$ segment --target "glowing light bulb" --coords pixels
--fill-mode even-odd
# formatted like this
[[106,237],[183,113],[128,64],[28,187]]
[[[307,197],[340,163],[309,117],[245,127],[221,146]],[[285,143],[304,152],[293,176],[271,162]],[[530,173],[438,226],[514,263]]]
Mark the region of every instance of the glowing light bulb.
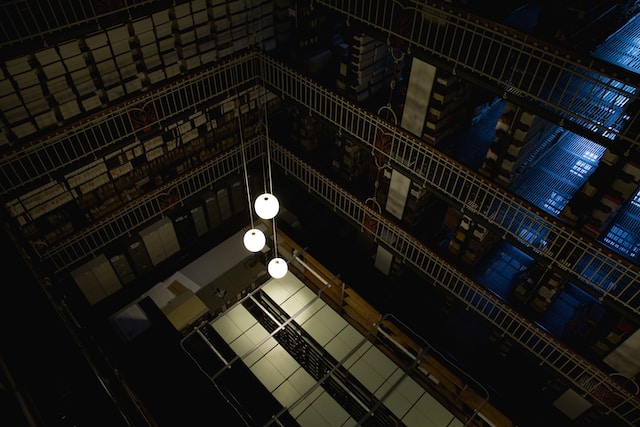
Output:
[[265,246],[266,242],[266,238],[263,232],[259,229],[251,228],[244,234],[243,241],[245,248],[251,252],[257,252],[262,250]]
[[273,278],[278,279],[284,277],[288,271],[288,267],[286,261],[281,258],[277,257],[269,261],[267,268],[269,273]]
[[270,219],[274,218],[277,214],[279,210],[279,202],[277,198],[272,194],[268,193],[263,193],[256,198],[254,205],[256,214],[263,219]]

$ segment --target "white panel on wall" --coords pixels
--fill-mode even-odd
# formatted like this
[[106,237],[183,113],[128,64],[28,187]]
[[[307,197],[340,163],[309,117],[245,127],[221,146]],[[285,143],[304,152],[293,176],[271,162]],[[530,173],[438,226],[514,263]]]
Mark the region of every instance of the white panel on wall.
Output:
[[141,231],[140,235],[143,241],[148,254],[151,261],[154,266],[158,264],[163,261],[166,257],[163,244],[157,231],[155,226],[151,227]]
[[122,285],[109,261],[105,255],[101,254],[71,272],[71,276],[74,280],[86,298],[88,302],[92,305],[121,289]]
[[220,214],[223,221],[231,218],[232,214],[231,204],[227,188],[222,188],[216,192]]
[[553,402],[553,406],[560,410],[572,420],[574,420],[592,406],[585,398],[572,389],[569,389]]
[[386,275],[390,275],[389,274],[393,260],[393,256],[391,252],[387,251],[386,249],[379,245],[378,246],[376,252],[375,261],[374,263],[375,267]]
[[168,257],[180,251],[180,247],[179,242],[175,230],[173,222],[168,218],[166,217],[159,221],[159,226],[157,230],[159,236],[165,251],[165,256]]
[[193,221],[198,237],[202,237],[204,235],[208,232],[208,227],[206,218],[206,214],[203,206],[197,206],[190,209],[190,215]]
[[98,282],[104,291],[105,295],[108,296],[114,293],[122,287],[119,279],[113,267],[105,255],[101,255],[95,260],[97,261],[93,268],[93,270]]
[[72,277],[87,300],[89,304],[93,305],[101,300],[105,297],[104,292],[97,281],[95,276],[91,270],[78,269],[71,273]]
[[613,368],[620,374],[627,378],[631,378],[634,377],[640,373],[640,330],[637,330],[608,355],[602,360]]
[[390,185],[385,208],[387,211],[399,219],[402,219],[411,182],[411,180],[395,170],[392,170]]
[[401,127],[419,137],[422,137],[426,115],[436,71],[436,67],[431,65],[416,58],[412,58],[410,75],[401,123]]

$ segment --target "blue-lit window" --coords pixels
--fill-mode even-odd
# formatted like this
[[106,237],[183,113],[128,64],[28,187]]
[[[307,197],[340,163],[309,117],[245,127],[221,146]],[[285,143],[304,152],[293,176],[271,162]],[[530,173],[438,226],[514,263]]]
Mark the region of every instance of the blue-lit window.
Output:
[[632,200],[631,201],[632,205],[636,207],[640,208],[640,191],[637,191]]
[[566,198],[558,193],[553,191],[549,197],[546,200],[543,205],[544,209],[556,215],[559,214],[566,204]]
[[604,238],[604,242],[613,249],[622,254],[633,258],[637,256],[640,251],[640,243],[637,242],[638,237],[635,233],[631,233],[615,225],[614,224]]
[[529,243],[533,242],[534,240],[537,236],[537,234],[526,228],[523,228],[518,234],[521,239]]
[[583,177],[592,169],[592,165],[591,165],[586,162],[582,160],[577,160],[573,165],[570,171],[572,173],[579,176],[579,177]]
[[[597,162],[602,154],[603,153],[598,153],[590,151],[585,151],[585,152],[582,156],[583,158],[588,160],[592,162]],[[589,170],[591,167],[592,166],[589,166]]]
[[626,240],[625,237],[628,237],[629,233],[614,225],[611,228],[604,239],[605,243],[606,243],[613,248],[619,250],[624,250]]

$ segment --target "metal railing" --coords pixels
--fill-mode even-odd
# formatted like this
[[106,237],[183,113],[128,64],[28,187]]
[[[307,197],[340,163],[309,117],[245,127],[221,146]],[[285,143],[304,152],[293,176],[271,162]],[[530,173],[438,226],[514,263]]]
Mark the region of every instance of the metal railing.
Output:
[[[507,232],[517,223],[527,220],[551,231],[547,248],[570,248],[573,253],[595,256],[603,265],[599,271],[601,275],[616,271],[634,282],[637,278],[618,260],[605,254],[573,233],[557,225],[504,193],[503,189],[495,187],[464,167],[382,120],[265,56],[261,56],[263,79],[278,93],[313,109],[313,113],[332,121],[341,131],[347,132],[375,150],[372,142],[381,133],[390,135],[392,143],[389,152],[382,153],[388,160],[409,169],[427,185],[446,194],[466,208],[482,212],[482,207],[497,203],[511,214],[489,219]],[[524,319],[489,292],[467,278],[433,254],[418,241],[386,220],[292,155],[276,147],[274,161],[325,200],[335,205],[335,209],[362,227],[369,222],[367,216],[376,220],[375,236],[380,242],[455,295],[507,334],[513,337],[545,363],[562,373],[578,386],[588,377],[617,391],[615,382],[556,341],[534,324]],[[242,162],[238,146],[211,162],[183,175],[160,189],[136,200],[123,209],[57,245],[43,250],[43,260],[51,265],[56,272],[64,270],[88,255],[99,251],[113,241],[126,236],[139,226],[163,214],[160,200],[166,192],[177,192],[183,200],[241,168]],[[638,422],[637,403],[633,396],[621,389],[617,405],[610,409],[625,419]],[[264,154],[257,140],[248,144],[249,160]],[[49,145],[46,139],[33,147]],[[551,259],[548,249],[539,252]],[[625,288],[627,293],[636,289],[630,285]],[[245,60],[249,62],[256,57],[252,53]],[[609,289],[609,296],[617,296]]]
[[253,82],[258,71],[254,55],[245,55],[216,63],[215,67],[199,72],[110,108],[89,118],[75,122],[32,142],[28,146],[4,156],[0,159],[0,195],[4,197],[22,190],[30,184],[47,179],[59,171],[67,169],[74,164],[81,164],[102,156],[112,150],[141,137],[146,133],[135,118],[142,112],[151,119],[145,125],[159,130],[196,111],[205,111],[207,106],[213,105],[216,101],[234,95],[243,87]]
[[[131,235],[143,225],[162,216],[168,210],[205,190],[210,189],[214,183],[242,170],[243,160],[241,147],[239,145],[203,165],[182,175],[178,178],[152,192],[146,194],[103,220],[94,223],[68,239],[52,247],[42,248],[41,259],[57,273],[67,270],[85,258],[97,255],[103,251],[106,246],[113,242]],[[264,156],[264,137],[258,136],[246,142],[244,149],[247,163]],[[170,193],[175,203],[169,206],[164,202]]]
[[[620,386],[610,376],[587,361],[503,302],[490,291],[462,274],[455,268],[434,253],[422,243],[383,216],[277,143],[272,143],[272,161],[290,177],[298,181],[307,191],[323,201],[361,230],[367,233],[380,244],[386,247],[408,264],[456,297],[464,304],[530,352],[539,360],[540,364],[547,365],[563,376],[586,396],[602,405],[630,425],[637,425],[640,420],[640,399]],[[594,384],[606,387],[612,392],[606,397],[596,391]]]
[[[592,57],[571,52],[503,25],[456,9],[444,3],[436,2],[384,0],[365,2],[361,0],[313,0],[314,3],[344,16],[348,22],[356,21],[387,37],[387,42],[409,51],[419,51],[450,64],[454,70],[476,76],[491,84],[506,97],[517,98],[540,107],[554,117],[558,123],[591,136],[594,140],[604,144],[615,137],[636,150],[640,145],[640,110],[637,106],[640,86],[637,74]],[[163,2],[152,0],[130,3],[122,2],[117,9],[96,9],[92,3],[63,0],[58,2],[30,0],[5,2],[0,7],[0,13],[3,17],[0,33],[0,49],[19,45],[30,40],[38,40],[44,45],[49,45],[46,38],[88,24],[99,28],[110,20],[121,22],[123,13],[128,20],[137,14],[147,15],[155,7],[163,7]],[[177,4],[188,3],[180,0]]]
[[[489,223],[533,253],[561,270],[572,274],[604,298],[608,298],[636,313],[640,313],[640,288],[638,267],[611,251],[606,250],[596,241],[567,228],[555,219],[487,180],[411,135],[262,53],[249,53],[170,85],[165,91],[155,91],[113,108],[105,113],[33,143],[28,147],[0,160],[0,180],[3,194],[28,189],[28,184],[97,156],[136,137],[136,129],[129,114],[143,105],[153,105],[159,119],[149,125],[160,127],[211,103],[213,98],[234,94],[240,83],[258,76],[276,93],[301,105],[362,143],[374,153],[406,171],[425,187],[444,195],[464,210],[484,216]],[[546,237],[533,242],[523,240],[520,232],[524,227]],[[387,136],[390,142],[389,151],[381,151],[374,143],[381,134]],[[69,260],[56,264],[57,268],[68,264]],[[84,247],[78,254],[87,253]],[[142,198],[141,205],[147,204]]]
[[113,23],[121,23],[123,14],[127,19],[136,13],[143,14],[149,14],[149,8],[155,5],[166,6],[166,2],[159,0],[124,0],[118,3],[118,9],[110,8],[109,2],[99,2],[64,0],[13,0],[11,1],[3,1],[0,7],[0,16],[2,16],[0,28],[0,49],[17,46],[24,42],[36,40],[48,46],[50,36],[57,33],[72,32],[81,25],[91,25],[96,29],[106,24]]
[[407,51],[420,52],[450,64],[454,72],[467,73],[488,82],[506,97],[519,99],[530,105],[537,105],[555,118],[555,122],[605,145],[616,137],[633,149],[640,149],[640,109],[638,105],[640,93],[640,79],[635,73],[589,56],[567,51],[519,31],[459,10],[440,2],[383,0],[373,2],[358,0],[314,0],[317,4],[345,17],[348,22],[359,22],[372,30],[387,37],[387,43]]
[[[325,120],[344,134],[356,139],[371,151],[372,155],[386,158],[385,163],[391,163],[409,173],[414,181],[421,183],[423,187],[438,192],[459,205],[461,209],[483,216],[488,222],[532,253],[543,258],[550,264],[563,271],[574,274],[577,278],[605,298],[611,298],[621,305],[636,313],[640,313],[640,273],[638,267],[611,251],[604,249],[599,243],[565,227],[559,221],[489,181],[410,134],[370,112],[266,55],[262,55],[261,76],[266,86],[283,97],[291,100],[309,110],[310,114]],[[530,243],[521,236],[523,228],[545,237]],[[375,142],[382,135],[388,137],[389,146],[387,151],[382,151]]]

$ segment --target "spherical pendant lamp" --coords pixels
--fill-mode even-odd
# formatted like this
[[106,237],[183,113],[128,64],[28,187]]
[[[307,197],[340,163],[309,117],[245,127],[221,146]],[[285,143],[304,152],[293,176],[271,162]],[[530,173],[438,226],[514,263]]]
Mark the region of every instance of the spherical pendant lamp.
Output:
[[263,219],[270,219],[274,218],[277,214],[279,210],[279,201],[273,194],[269,193],[263,193],[256,198],[254,205],[256,214]]
[[284,259],[277,257],[268,262],[268,271],[271,277],[277,279],[284,277],[288,271],[287,263]]
[[245,248],[251,252],[258,252],[262,250],[265,246],[266,242],[266,238],[263,232],[259,229],[251,228],[244,234],[243,241]]

